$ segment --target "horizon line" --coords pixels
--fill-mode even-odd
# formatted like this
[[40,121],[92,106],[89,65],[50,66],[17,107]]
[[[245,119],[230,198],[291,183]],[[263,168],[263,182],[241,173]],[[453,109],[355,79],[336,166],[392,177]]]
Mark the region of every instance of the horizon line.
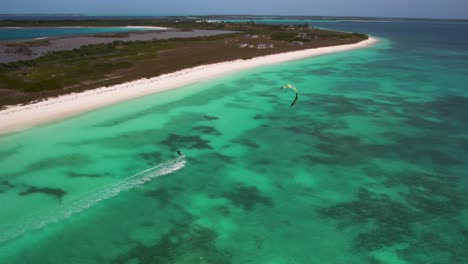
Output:
[[146,17],[188,17],[192,16],[194,17],[198,16],[202,17],[217,16],[230,16],[271,17],[305,17],[325,19],[326,18],[370,19],[389,19],[412,20],[457,20],[468,21],[468,18],[444,18],[422,17],[404,17],[382,16],[370,16],[348,15],[289,15],[281,14],[283,15],[273,14],[181,14],[170,13],[164,14],[155,14],[133,13],[0,13],[0,16],[70,16],[79,17],[77,16],[86,17],[111,17],[115,16],[126,17],[133,17],[137,16]]

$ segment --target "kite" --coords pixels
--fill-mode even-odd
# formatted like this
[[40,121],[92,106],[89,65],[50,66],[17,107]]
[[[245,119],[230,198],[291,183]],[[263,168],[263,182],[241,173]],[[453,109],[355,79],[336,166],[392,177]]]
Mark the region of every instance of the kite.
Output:
[[291,107],[295,104],[298,99],[298,91],[296,87],[290,84],[285,84],[287,85],[283,85],[281,88],[281,90],[284,89],[288,89],[286,88],[293,89],[296,93],[296,95],[293,101],[290,106]]

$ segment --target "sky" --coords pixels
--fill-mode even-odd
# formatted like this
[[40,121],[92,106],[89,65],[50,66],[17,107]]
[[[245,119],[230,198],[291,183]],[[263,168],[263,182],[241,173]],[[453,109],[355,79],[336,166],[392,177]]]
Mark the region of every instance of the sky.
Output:
[[434,18],[468,19],[468,0],[281,0],[184,0],[0,0],[0,14],[100,14],[124,14],[135,15],[139,14],[154,15],[180,15],[235,14],[270,15],[351,16],[378,17]]

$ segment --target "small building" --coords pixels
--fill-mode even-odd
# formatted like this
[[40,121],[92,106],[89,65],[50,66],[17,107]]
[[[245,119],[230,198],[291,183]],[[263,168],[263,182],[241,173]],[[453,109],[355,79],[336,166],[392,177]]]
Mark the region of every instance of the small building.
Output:
[[249,34],[245,35],[246,38],[255,39],[259,37],[257,34],[253,35],[252,34]]
[[292,44],[290,45],[296,45],[301,46],[305,43],[301,41],[294,41],[290,43]]
[[252,44],[251,44],[247,47],[252,48],[256,47]]
[[308,34],[304,32],[299,32],[297,35],[297,37],[303,39],[307,39],[308,38]]
[[257,49],[267,49],[272,48],[275,46],[271,43],[260,43],[257,45]]
[[256,48],[259,49],[266,49],[267,47],[265,43],[259,43]]
[[248,44],[246,43],[242,43],[238,45],[240,48],[244,48],[248,46]]

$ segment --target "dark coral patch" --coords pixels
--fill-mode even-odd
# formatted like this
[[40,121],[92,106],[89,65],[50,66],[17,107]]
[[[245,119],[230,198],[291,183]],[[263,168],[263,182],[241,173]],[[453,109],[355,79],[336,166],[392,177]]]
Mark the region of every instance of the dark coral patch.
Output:
[[302,134],[316,138],[320,143],[313,146],[321,153],[311,153],[303,156],[303,158],[315,163],[343,165],[347,166],[367,163],[369,159],[375,158],[396,159],[396,158],[413,163],[424,164],[428,166],[452,166],[464,164],[463,162],[444,149],[446,148],[437,148],[434,146],[442,146],[446,147],[448,143],[452,143],[454,148],[464,146],[456,143],[462,142],[457,138],[452,141],[435,133],[429,132],[417,135],[411,136],[394,132],[386,132],[381,134],[394,143],[382,144],[364,143],[361,137],[337,134],[327,131],[327,125],[317,124],[316,127],[298,126],[286,127],[287,130],[297,134]]
[[328,114],[333,116],[348,115],[365,115],[370,114],[370,109],[372,109],[367,106],[376,106],[376,102],[370,99],[364,98],[355,98],[347,97],[339,95],[326,95],[321,94],[317,95],[314,95],[313,100],[307,100],[302,103],[310,105],[313,107],[321,106]]
[[245,138],[237,140],[235,142],[252,149],[258,149],[260,146],[255,142],[249,139]]
[[40,170],[59,167],[77,167],[84,166],[92,162],[91,157],[81,154],[71,154],[65,156],[53,157],[41,160],[30,165],[27,170],[30,171]]
[[75,178],[79,178],[83,177],[88,178],[95,178],[106,177],[112,175],[109,173],[85,173],[73,172],[69,172],[66,174],[70,177]]
[[7,191],[9,189],[11,189],[15,187],[16,186],[10,183],[10,182],[5,180],[5,181],[0,182],[0,193]]
[[[463,145],[459,145],[456,139],[453,140],[439,135],[440,132],[428,132],[423,134],[412,136],[391,132],[384,133],[384,135],[398,144],[388,145],[385,152],[379,155],[391,158],[399,157],[400,159],[409,161],[414,163],[425,164],[428,166],[454,166],[463,164],[463,162],[449,153],[442,147],[436,147],[439,146],[444,146],[451,145],[452,150],[460,147],[463,148]],[[400,146],[412,146],[410,147],[402,147]]]
[[30,186],[26,186],[26,190],[19,193],[19,195],[24,196],[34,194],[43,194],[51,196],[55,197],[53,198],[61,199],[66,193],[64,190],[56,188],[40,187]]
[[[159,141],[165,134],[161,129],[144,129],[130,132],[115,134],[108,137],[75,142],[69,143],[65,143],[70,146],[94,145],[98,145],[106,147],[124,149],[130,149],[132,150],[141,148],[142,149],[147,147],[150,145],[157,145]],[[175,118],[170,121],[176,123],[182,123],[186,122],[185,118]],[[199,115],[194,115],[186,114],[190,116],[186,118],[190,120],[190,117],[198,118],[201,119]],[[168,126],[169,128],[173,125],[169,124]]]
[[196,126],[192,128],[192,130],[200,132],[204,134],[214,135],[218,136],[223,135],[214,127],[210,126],[206,126],[202,125],[204,126]]
[[118,257],[111,263],[129,263],[129,261],[136,261],[141,264],[152,263],[150,264],[159,263],[163,264],[178,263],[214,263],[225,264],[232,263],[230,252],[218,249],[215,244],[215,240],[219,235],[213,230],[202,226],[185,223],[177,223],[174,227],[161,237],[157,243],[147,246],[138,242],[127,254]]
[[[292,126],[288,126],[284,127],[284,129],[295,134],[300,134],[320,137],[325,139],[330,136],[330,132],[325,132],[325,130],[331,130],[329,129],[339,130],[343,130],[349,128],[348,124],[344,121],[340,120],[331,120],[326,123],[327,124],[315,122],[313,126],[307,126],[306,124],[302,125]],[[300,121],[306,122],[309,120],[303,120],[299,117],[294,117],[295,120]]]
[[147,191],[143,194],[146,196],[154,198],[158,201],[158,204],[160,208],[165,208],[170,202],[172,197],[172,193],[166,188],[157,188],[159,189],[148,191]]
[[155,152],[146,152],[138,154],[138,157],[142,159],[148,164],[154,164],[161,161],[162,157],[162,154],[159,152],[153,151]]
[[431,150],[427,152],[427,156],[435,163],[442,164],[449,166],[459,165],[463,164],[463,162],[448,154],[441,151],[435,150]]
[[[466,130],[465,126],[468,121],[468,116],[464,113],[468,112],[468,97],[454,95],[450,96],[440,97],[432,101],[422,103],[406,102],[399,105],[404,110],[395,115],[399,117],[404,118],[406,123],[412,126],[425,129],[427,130],[432,129],[430,132],[433,134],[439,131],[439,136],[442,131],[446,134],[457,134]],[[431,119],[423,118],[425,117],[430,117]]]
[[295,134],[308,134],[310,133],[310,129],[306,128],[308,127],[297,126],[293,126],[291,127],[285,127],[285,130],[289,131]]
[[271,198],[261,193],[256,187],[244,186],[238,186],[233,190],[228,192],[224,192],[221,196],[231,201],[235,206],[240,207],[244,209],[249,211],[253,209],[257,205],[262,205],[270,207],[273,206],[273,202]]
[[11,148],[7,150],[0,150],[0,160],[3,160],[10,157],[14,155],[19,151],[21,147],[17,146],[18,147]]
[[448,216],[457,214],[457,213],[468,205],[462,191],[458,189],[457,185],[447,183],[445,179],[439,175],[407,173],[401,173],[403,174],[389,176],[385,182],[387,187],[401,186],[411,186],[410,192],[403,195],[409,204],[422,212],[430,214],[436,212],[440,216]]
[[[394,132],[389,132],[382,134],[392,141],[397,143],[386,152],[390,155],[413,163],[423,164],[428,167],[438,170],[443,170],[448,166],[456,166],[464,163],[464,159],[459,159],[460,155],[455,154],[465,152],[467,146],[464,142],[464,133],[468,119],[467,115],[465,114],[468,110],[468,98],[463,96],[445,96],[424,103],[403,101],[398,104],[400,111],[394,113],[395,116],[403,120],[405,124],[420,131],[420,133],[412,135]],[[400,146],[411,146],[406,148]]]
[[228,207],[224,205],[221,205],[216,207],[215,206],[215,210],[222,215],[226,217],[229,216],[231,212],[230,211],[229,207]]
[[432,101],[422,104],[422,108],[426,110],[433,111],[431,112],[436,113],[439,118],[449,120],[456,120],[463,123],[468,123],[468,115],[465,114],[468,112],[468,97],[453,95],[450,96],[442,97]]
[[203,118],[207,120],[217,120],[220,118],[215,116],[204,115]]
[[[171,102],[166,104],[154,106],[140,111],[131,113],[124,115],[118,117],[110,120],[108,120],[96,125],[96,127],[110,127],[120,125],[127,122],[134,120],[157,113],[163,112],[174,107],[180,103],[178,102]],[[196,98],[198,99],[192,101],[195,105],[202,104],[206,103],[206,101],[201,99]],[[196,97],[191,97],[194,98]],[[199,97],[202,98],[204,97]]]
[[156,189],[145,191],[144,196],[149,197],[156,199],[160,208],[164,208],[170,204],[176,194],[180,192],[185,190],[186,189],[180,186],[168,186],[170,187],[162,186],[164,187],[159,187]]
[[420,214],[415,210],[408,207],[403,204],[393,201],[387,195],[374,194],[363,188],[358,191],[358,199],[354,201],[340,203],[330,207],[320,209],[319,212],[322,216],[336,219],[341,227],[345,227],[370,223],[375,223],[377,227],[370,230],[370,231],[359,234],[354,241],[354,246],[367,250],[376,250],[383,247],[396,244],[406,240],[411,234],[411,224],[416,221],[421,219]]
[[267,115],[257,114],[252,118],[255,120],[278,120],[282,118],[279,116]]
[[108,147],[116,148],[131,149],[146,147],[157,139],[161,137],[161,131],[157,129],[146,129],[144,130],[136,131],[128,133],[124,133],[118,134],[114,136],[102,139],[97,139],[90,142],[89,143],[101,145]]
[[12,184],[8,181],[2,181],[1,183],[0,181],[0,185],[4,186],[8,188],[13,188],[16,186]]
[[142,117],[143,116],[151,114],[157,111],[159,107],[160,106],[156,107],[153,107],[137,112],[129,114],[124,115],[114,119],[108,120],[96,125],[96,127],[112,127],[117,126],[122,124]]
[[176,134],[171,133],[165,140],[161,142],[163,144],[167,146],[171,149],[177,149],[182,146],[183,148],[190,149],[211,149],[213,148],[209,145],[209,141],[204,139],[199,136],[184,136]]
[[251,160],[250,160],[248,165],[250,170],[256,171],[263,174],[270,171],[272,167],[272,163],[274,163],[274,159],[270,159],[265,155]]
[[334,92],[338,94],[348,94],[349,92],[353,92],[357,90],[358,88],[360,92],[369,92],[373,93],[380,88],[380,84],[379,82],[371,81],[367,81],[360,79],[362,80],[354,81],[350,80],[339,82],[338,82],[330,89]]
[[277,95],[268,93],[253,93],[253,95],[257,95],[256,96],[269,98],[277,100],[279,98],[281,98]]
[[321,155],[313,154],[304,155],[303,158],[314,163],[329,164],[347,166],[365,163],[371,158],[388,156],[392,149],[391,145],[383,144],[370,144],[362,143],[360,138],[355,136],[346,136],[330,133],[322,133],[320,130],[317,135],[321,143],[314,146],[319,150]]
[[448,239],[444,231],[442,233],[422,231],[420,232],[418,241],[411,243],[409,247],[399,250],[397,254],[410,263],[425,263],[429,264],[448,263],[468,263],[468,258],[467,241],[461,236],[459,236],[452,234]]
[[313,70],[308,71],[307,73],[310,75],[318,75],[323,76],[336,74],[337,70],[337,68],[329,67],[320,67],[320,68]]
[[[385,183],[386,187],[391,188],[405,187],[409,190],[399,193],[406,203],[394,201],[387,195],[373,193],[363,188],[358,191],[357,200],[348,202],[339,203],[333,206],[318,210],[322,216],[336,219],[339,227],[372,224],[373,228],[357,235],[354,240],[354,245],[358,248],[365,250],[377,250],[381,248],[412,241],[407,248],[400,251],[405,259],[418,263],[422,260],[413,259],[419,254],[411,254],[415,251],[422,253],[427,250],[439,254],[443,252],[452,252],[448,255],[439,255],[440,259],[432,263],[446,262],[447,259],[459,259],[453,263],[464,263],[468,258],[468,254],[461,254],[461,244],[455,240],[445,241],[446,235],[440,237],[436,230],[425,234],[434,238],[430,239],[421,238],[421,230],[414,229],[414,224],[426,223],[430,225],[433,223],[432,219],[453,219],[468,206],[461,187],[446,182],[446,177],[439,175],[412,173],[390,173],[378,170],[378,168],[373,167],[364,169],[371,177],[378,178]],[[462,233],[465,229],[454,222],[451,228],[444,227],[444,232],[450,232],[451,237],[459,237],[459,241],[463,240]]]
[[211,153],[210,156],[214,157],[216,159],[223,161],[223,163],[232,163],[234,162],[234,158],[232,158],[232,157],[221,153],[215,152],[216,153]]

